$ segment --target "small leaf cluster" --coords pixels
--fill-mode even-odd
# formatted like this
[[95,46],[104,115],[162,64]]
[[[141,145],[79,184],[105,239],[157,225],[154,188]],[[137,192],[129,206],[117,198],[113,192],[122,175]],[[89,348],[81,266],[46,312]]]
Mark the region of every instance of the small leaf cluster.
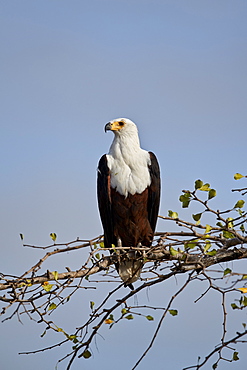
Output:
[[[244,309],[247,305],[247,297],[246,295],[242,295],[238,301],[238,304],[234,303],[231,304],[231,306],[234,311],[236,309],[240,310]],[[239,288],[240,291],[242,291],[242,293],[246,293],[247,289],[245,288]]]
[[215,197],[216,195],[217,194],[215,189],[211,188],[209,183],[205,183],[201,180],[199,179],[195,181],[194,187],[194,191],[185,190],[181,196],[180,195],[179,200],[182,204],[182,208],[187,208],[192,200],[196,200],[197,199],[195,196],[196,192],[199,191],[207,192],[208,194],[208,199],[206,200],[209,200]]
[[119,322],[120,320],[124,319],[129,320],[133,320],[135,316],[136,315],[145,317],[148,321],[153,321],[154,319],[155,318],[151,315],[145,315],[141,313],[132,312],[130,308],[126,307],[125,307],[121,309],[121,316],[117,319],[114,318],[113,314],[110,314],[108,318],[104,321],[104,323],[110,325],[109,328],[110,328],[115,324]]

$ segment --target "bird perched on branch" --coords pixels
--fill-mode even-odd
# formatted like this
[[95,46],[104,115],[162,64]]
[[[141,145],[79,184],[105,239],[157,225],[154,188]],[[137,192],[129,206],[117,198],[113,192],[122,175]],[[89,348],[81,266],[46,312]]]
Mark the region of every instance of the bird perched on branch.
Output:
[[108,154],[103,155],[100,160],[98,167],[97,190],[99,211],[104,231],[104,244],[106,248],[121,247],[116,250],[122,249],[118,256],[118,262],[116,266],[118,272],[125,285],[134,290],[132,283],[136,281],[139,277],[143,266],[143,259],[141,254],[131,249],[143,246],[147,247],[151,246],[157,221],[160,198],[160,174],[158,162],[154,154],[145,150],[141,149],[139,139],[137,126],[130,119],[124,118],[119,118],[111,121],[105,125],[105,132],[110,131],[114,132],[114,138]]

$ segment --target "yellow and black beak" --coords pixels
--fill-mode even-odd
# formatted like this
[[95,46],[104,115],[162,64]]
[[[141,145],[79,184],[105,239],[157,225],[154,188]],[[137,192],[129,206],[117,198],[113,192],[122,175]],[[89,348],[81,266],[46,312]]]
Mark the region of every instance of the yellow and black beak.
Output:
[[111,122],[108,122],[105,126],[104,130],[105,130],[106,133],[108,130],[111,130]]
[[105,132],[109,130],[112,131],[117,131],[123,128],[124,124],[124,122],[118,121],[112,121],[108,122],[105,126]]

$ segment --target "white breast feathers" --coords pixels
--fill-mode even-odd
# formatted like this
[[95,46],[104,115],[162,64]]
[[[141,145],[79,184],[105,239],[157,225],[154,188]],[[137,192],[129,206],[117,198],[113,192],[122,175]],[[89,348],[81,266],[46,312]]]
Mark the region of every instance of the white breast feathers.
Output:
[[149,170],[148,166],[149,166],[151,162],[149,153],[138,146],[134,145],[126,145],[126,143],[123,143],[115,138],[110,149],[110,151],[107,157],[107,162],[111,175],[111,187],[117,189],[115,190],[126,197],[130,194],[141,193],[150,185],[151,181]]

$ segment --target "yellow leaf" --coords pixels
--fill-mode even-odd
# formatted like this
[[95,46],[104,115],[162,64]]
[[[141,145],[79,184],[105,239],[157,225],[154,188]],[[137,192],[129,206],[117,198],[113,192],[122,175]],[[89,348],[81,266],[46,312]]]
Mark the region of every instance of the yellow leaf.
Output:
[[20,288],[24,286],[25,286],[27,285],[23,282],[24,283],[20,283],[18,286],[18,288]]
[[204,253],[206,253],[211,247],[211,243],[207,241],[204,248]]
[[168,216],[175,219],[178,218],[178,213],[176,212],[171,211],[173,210],[168,210]]
[[247,288],[238,288],[238,290],[239,290],[243,293],[247,293]]
[[50,283],[46,282],[42,285],[42,288],[47,292],[48,292],[52,289],[53,285],[54,284],[48,284]]
[[206,224],[206,227],[205,234],[208,234],[212,229],[212,227],[210,225]]
[[57,237],[56,233],[50,233],[50,236],[51,238],[54,242],[55,243]]
[[208,198],[209,200],[216,196],[216,190],[214,189],[210,189],[208,194]]
[[52,310],[56,309],[57,305],[55,303],[51,303],[48,308],[48,310]]
[[53,275],[55,280],[58,280],[58,272],[57,271],[53,271],[52,273]]
[[237,172],[234,176],[234,179],[237,180],[238,180],[244,177],[242,174],[238,173]]
[[199,189],[199,190],[204,191],[210,191],[211,189],[210,188],[210,184],[208,183],[206,183],[202,185]]
[[172,247],[171,248],[170,246],[169,251],[172,256],[177,256],[179,252]]
[[104,324],[110,324],[114,322],[114,321],[110,319],[106,319],[104,322],[106,323]]
[[87,359],[91,357],[91,354],[89,350],[85,350],[82,354],[82,356],[86,359]]

